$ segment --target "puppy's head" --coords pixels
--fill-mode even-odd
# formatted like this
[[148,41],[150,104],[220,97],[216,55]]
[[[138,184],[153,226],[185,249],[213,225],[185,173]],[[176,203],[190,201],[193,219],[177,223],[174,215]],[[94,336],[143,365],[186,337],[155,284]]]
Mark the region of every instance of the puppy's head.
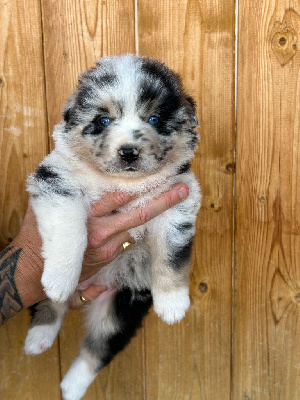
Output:
[[198,136],[194,129],[197,125],[194,101],[184,93],[180,78],[163,64],[153,59],[130,55],[100,59],[94,67],[81,74],[77,89],[68,101],[64,111],[64,127],[63,138],[71,152],[105,174],[131,178],[144,176],[158,172],[167,165],[173,165],[179,167],[191,159],[198,141]]

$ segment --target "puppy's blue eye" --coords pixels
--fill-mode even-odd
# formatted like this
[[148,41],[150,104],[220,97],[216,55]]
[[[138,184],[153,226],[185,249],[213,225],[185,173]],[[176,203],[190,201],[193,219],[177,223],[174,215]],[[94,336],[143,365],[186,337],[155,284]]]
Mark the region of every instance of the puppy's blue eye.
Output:
[[109,125],[111,122],[111,120],[107,117],[102,117],[99,119],[100,125],[105,127]]
[[155,116],[151,116],[148,121],[148,123],[149,123],[154,126],[158,125],[160,120],[159,117]]

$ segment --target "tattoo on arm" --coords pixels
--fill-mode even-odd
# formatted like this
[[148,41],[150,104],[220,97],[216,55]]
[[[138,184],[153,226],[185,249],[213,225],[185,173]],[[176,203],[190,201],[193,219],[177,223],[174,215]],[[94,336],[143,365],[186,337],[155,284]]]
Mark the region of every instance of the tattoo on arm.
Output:
[[4,324],[8,319],[19,312],[23,309],[23,304],[16,287],[15,278],[15,274],[17,267],[19,258],[23,248],[14,249],[13,247],[7,247],[4,251],[0,252],[0,326]]

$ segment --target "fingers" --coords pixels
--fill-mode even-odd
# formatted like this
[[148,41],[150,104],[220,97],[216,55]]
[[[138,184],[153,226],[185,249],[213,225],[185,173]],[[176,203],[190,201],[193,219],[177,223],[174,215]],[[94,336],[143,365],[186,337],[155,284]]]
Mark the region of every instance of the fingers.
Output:
[[76,290],[72,297],[70,303],[70,308],[76,310],[76,309],[80,309],[84,304],[80,298],[80,293],[87,301],[91,301],[96,299],[99,295],[107,290],[107,286],[103,286],[95,285],[93,284],[86,289],[80,292]]
[[92,247],[98,246],[107,242],[112,235],[142,225],[163,212],[182,201],[188,196],[189,190],[186,184],[180,183],[174,186],[168,191],[153,200],[145,205],[137,207],[126,213],[119,212],[114,214],[104,216],[101,220],[101,227],[94,226],[89,233],[89,242]]
[[91,215],[96,217],[100,217],[109,214],[115,210],[121,207],[127,203],[135,198],[136,196],[123,192],[112,192],[114,193],[109,193],[105,194],[101,200],[93,205],[91,209]]
[[110,237],[106,241],[101,232],[100,234],[101,238],[98,235],[98,240],[103,242],[105,244],[100,245],[98,241],[94,241],[90,237],[90,242],[89,251],[85,253],[84,264],[90,266],[102,264],[103,262],[102,266],[106,265],[118,256],[123,250],[122,243],[128,242],[135,243],[134,239],[130,235],[127,231],[123,231]]

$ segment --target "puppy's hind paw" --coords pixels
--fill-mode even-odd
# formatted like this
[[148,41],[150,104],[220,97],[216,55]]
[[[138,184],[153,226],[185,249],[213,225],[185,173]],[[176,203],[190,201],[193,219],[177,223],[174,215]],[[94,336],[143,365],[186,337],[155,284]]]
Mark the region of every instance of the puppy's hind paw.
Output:
[[63,398],[65,400],[80,400],[84,395],[88,387],[94,379],[96,375],[91,369],[89,365],[87,365],[86,361],[79,358],[77,358],[74,362],[61,383],[61,387]]
[[162,320],[169,324],[173,324],[181,320],[184,316],[190,305],[190,301],[189,297],[188,288],[181,288],[183,289],[166,293],[164,292],[153,292],[154,311],[162,318]]
[[46,351],[51,347],[59,329],[55,325],[43,325],[35,326],[29,329],[25,342],[24,350],[26,354],[31,355],[37,355],[42,353]]

